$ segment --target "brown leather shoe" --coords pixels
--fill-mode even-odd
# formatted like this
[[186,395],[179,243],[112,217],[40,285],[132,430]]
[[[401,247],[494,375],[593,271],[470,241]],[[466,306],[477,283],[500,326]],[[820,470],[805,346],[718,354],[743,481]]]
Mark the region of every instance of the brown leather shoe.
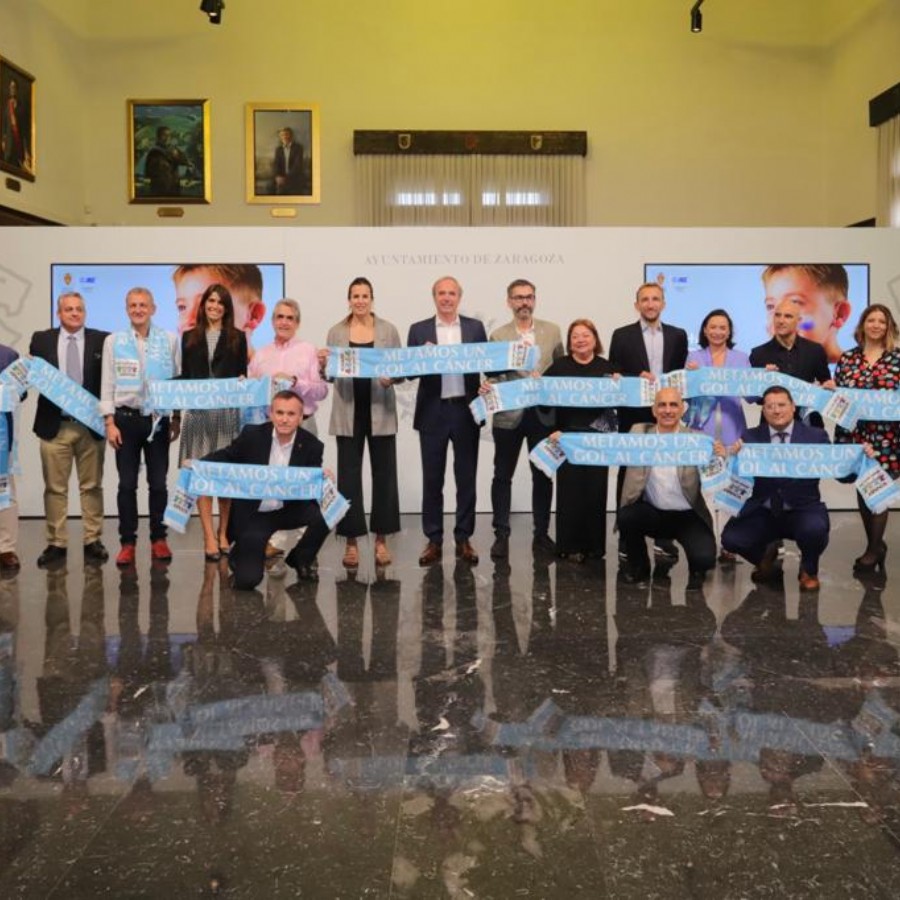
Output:
[[778,545],[776,541],[768,545],[762,558],[751,574],[751,578],[754,582],[761,583],[770,582],[781,575],[781,571],[777,564],[778,554]]
[[420,566],[428,566],[440,561],[442,556],[442,545],[429,540],[418,560]]
[[802,568],[798,574],[799,588],[801,592],[805,592],[818,591],[820,588],[820,582],[817,576],[808,574]]
[[457,541],[456,548],[456,558],[472,565],[477,565],[479,561],[479,557],[469,540]]
[[0,553],[0,569],[10,571],[16,570],[20,569],[20,560],[15,552],[8,552]]

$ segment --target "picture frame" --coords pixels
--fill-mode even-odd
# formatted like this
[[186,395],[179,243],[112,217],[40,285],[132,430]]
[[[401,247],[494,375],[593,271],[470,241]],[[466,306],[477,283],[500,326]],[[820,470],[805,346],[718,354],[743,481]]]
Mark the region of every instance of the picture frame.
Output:
[[128,99],[127,104],[129,202],[135,204],[207,204],[211,202],[210,102],[206,99],[175,100],[171,99]]
[[298,102],[267,102],[246,104],[246,202],[253,204],[320,204],[320,148],[319,108],[317,104]]
[[20,178],[33,182],[36,178],[36,155],[35,122],[36,101],[34,76],[5,58],[0,57],[0,169]]

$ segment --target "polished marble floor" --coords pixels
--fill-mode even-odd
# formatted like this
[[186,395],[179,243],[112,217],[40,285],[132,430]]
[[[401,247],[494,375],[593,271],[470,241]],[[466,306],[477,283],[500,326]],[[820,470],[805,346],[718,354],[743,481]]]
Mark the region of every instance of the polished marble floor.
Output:
[[[416,566],[422,541],[413,516],[392,544],[395,565],[376,572],[364,543],[361,569],[351,576],[340,567],[342,548],[330,540],[320,558],[320,582],[297,584],[294,573],[275,564],[258,592],[232,592],[225,564],[204,564],[198,533],[173,537],[174,562],[151,565],[145,539],[134,570],[84,566],[79,553],[53,572],[34,567],[43,543],[41,522],[22,523],[22,572],[0,583],[0,897],[493,898],[895,898],[900,896],[900,664],[900,574],[900,516],[889,525],[888,575],[861,582],[850,575],[852,558],[862,551],[857,516],[836,513],[818,595],[798,593],[796,552],[788,545],[783,586],[756,587],[746,564],[716,569],[702,591],[687,589],[683,562],[666,579],[635,586],[618,583],[614,558],[580,565],[532,556],[528,516],[515,517],[509,564],[489,560],[489,516],[478,517],[479,565]],[[115,547],[113,522],[107,522],[106,544]]]

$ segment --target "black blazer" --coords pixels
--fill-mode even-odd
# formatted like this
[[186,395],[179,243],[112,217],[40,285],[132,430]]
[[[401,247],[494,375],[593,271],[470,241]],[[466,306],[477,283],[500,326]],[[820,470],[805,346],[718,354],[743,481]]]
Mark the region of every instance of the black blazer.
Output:
[[[643,338],[641,323],[638,321],[614,330],[611,340],[608,359],[614,370],[625,376],[637,376],[644,371],[649,371],[650,366]],[[688,351],[687,334],[683,329],[663,323],[663,371],[668,372],[682,369],[686,363]],[[618,408],[619,432],[627,433],[637,423],[654,421],[651,410],[647,408]]]
[[[615,370],[626,376],[637,376],[643,371],[649,371],[650,367],[640,321],[616,329],[613,333],[610,344],[608,358]],[[686,362],[688,350],[687,334],[683,329],[663,323],[663,372],[669,372],[683,368]]]
[[[415,430],[426,430],[437,427],[441,422],[442,413],[440,404],[442,376],[438,375],[420,376],[417,394],[413,425]],[[429,343],[437,344],[436,320],[432,317],[410,325],[406,346],[422,346]],[[459,315],[462,343],[481,343],[487,341],[487,336],[483,325],[479,320]],[[467,403],[474,399],[478,392],[482,376],[476,373],[464,375],[465,396]]]
[[188,345],[188,337],[196,329],[192,329],[183,333],[181,339],[181,368],[180,379],[232,378],[231,377],[247,376],[248,358],[247,340],[244,332],[238,331],[239,338],[236,352],[229,349],[224,334],[221,335],[213,355],[211,367],[205,339],[193,346]]
[[[99,399],[101,385],[103,344],[109,332],[85,327],[85,340],[83,366],[83,387]],[[62,414],[60,408],[41,395],[38,399],[33,431],[42,440],[53,440],[58,434]],[[59,327],[35,332],[32,337],[29,349],[30,356],[38,357],[60,369],[58,351]],[[99,440],[103,440],[105,435],[92,433]]]
[[[273,424],[269,422],[263,424],[245,426],[237,437],[229,446],[213,452],[204,457],[204,461],[259,465],[268,465],[272,446]],[[322,467],[324,445],[317,437],[299,427],[296,434],[289,465],[304,467]],[[233,526],[234,534],[239,534],[242,526],[258,509],[261,501],[257,499],[234,499],[232,503],[230,530]],[[290,504],[310,502],[311,501],[285,501],[286,506]]]
[[[795,509],[807,507],[821,502],[818,479],[755,477],[753,491],[739,514],[745,515],[762,505],[776,494],[780,494],[785,504]],[[830,440],[827,433],[824,429],[807,425],[795,420],[792,426],[791,444],[829,444]],[[771,443],[769,425],[764,422],[760,425],[745,430],[741,438],[744,443]]]

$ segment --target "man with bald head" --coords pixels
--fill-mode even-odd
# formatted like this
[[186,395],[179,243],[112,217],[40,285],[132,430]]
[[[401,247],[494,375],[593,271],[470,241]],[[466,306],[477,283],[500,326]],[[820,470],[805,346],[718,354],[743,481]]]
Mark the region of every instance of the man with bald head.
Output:
[[[776,304],[772,316],[772,340],[753,348],[750,354],[750,366],[784,373],[809,383],[818,383],[827,388],[834,388],[825,350],[821,344],[800,336],[799,329],[801,315],[797,305],[792,299],[786,298]],[[822,428],[821,416],[814,412],[809,415],[809,424]]]
[[[715,565],[716,546],[711,515],[701,492],[700,478],[697,466],[627,466],[618,515],[618,525],[627,556],[622,575],[627,581],[640,581],[650,576],[650,562],[646,537],[673,539],[680,543],[687,558],[689,570],[689,587],[700,587],[707,571]],[[686,406],[679,391],[674,388],[662,388],[656,394],[652,408],[654,423],[637,423],[631,429],[631,434],[673,434],[691,432],[681,421]],[[672,564],[660,560],[653,575],[666,576]]]
[[[479,440],[479,430],[469,410],[469,403],[477,396],[480,380],[479,374],[425,375],[419,379],[413,425],[419,433],[423,477],[422,500],[422,522],[427,544],[419,560],[421,566],[437,563],[442,557],[444,504],[443,490],[448,448],[452,443],[456,488],[456,510],[454,534],[457,559],[475,565],[479,558],[470,540],[475,528],[476,480]],[[436,315],[410,326],[407,343],[409,347],[433,344],[445,345],[487,342],[486,333],[481,321],[458,314],[463,291],[459,281],[446,275],[435,282],[432,289]]]

